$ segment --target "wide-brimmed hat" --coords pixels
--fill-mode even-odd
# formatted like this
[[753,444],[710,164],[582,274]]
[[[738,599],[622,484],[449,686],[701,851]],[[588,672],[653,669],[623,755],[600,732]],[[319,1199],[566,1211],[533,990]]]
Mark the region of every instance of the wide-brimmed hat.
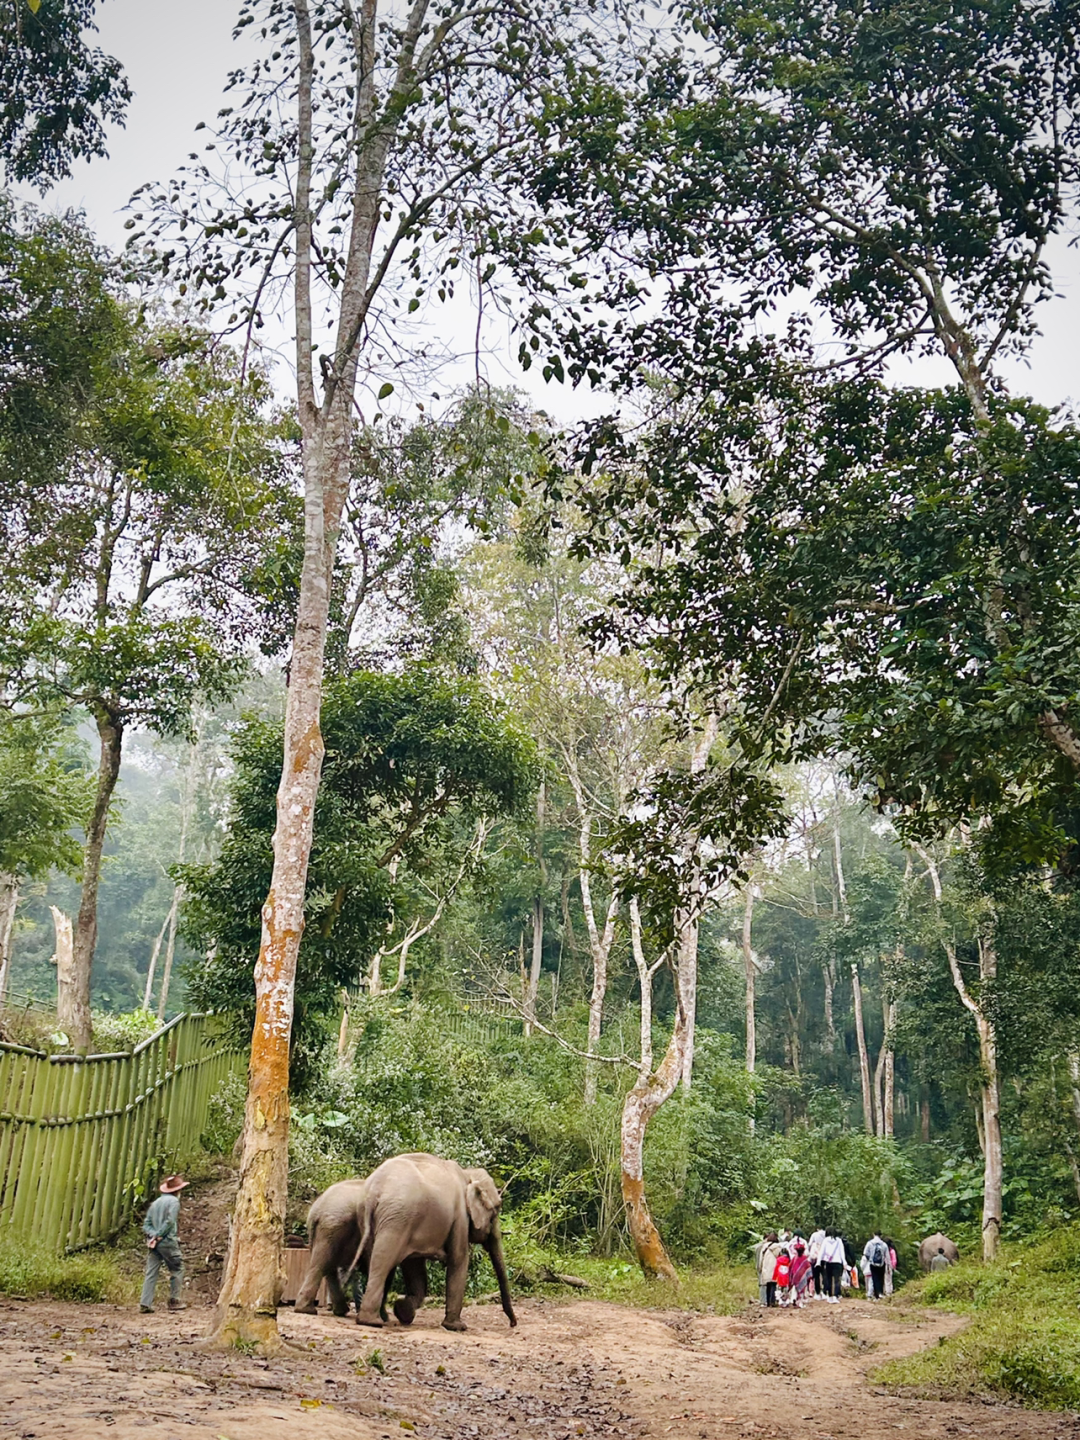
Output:
[[160,1184],[159,1188],[162,1193],[169,1194],[175,1194],[188,1186],[190,1182],[186,1181],[180,1174],[175,1174],[165,1178]]

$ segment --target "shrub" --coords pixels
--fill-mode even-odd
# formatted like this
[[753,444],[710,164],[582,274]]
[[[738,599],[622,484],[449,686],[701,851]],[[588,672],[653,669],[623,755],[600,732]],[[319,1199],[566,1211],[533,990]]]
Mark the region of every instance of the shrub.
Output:
[[233,1072],[226,1076],[209,1101],[206,1122],[200,1142],[204,1150],[213,1155],[226,1155],[232,1150],[242,1130],[247,1090],[246,1079],[240,1072]]
[[131,1286],[122,1276],[114,1260],[106,1255],[90,1253],[71,1255],[58,1255],[31,1243],[23,1243],[14,1238],[6,1238],[0,1244],[0,1293],[22,1298],[49,1297],[57,1300],[87,1303],[125,1300]]
[[1073,1224],[1038,1244],[1006,1246],[994,1264],[985,1267],[972,1260],[919,1281],[905,1292],[908,1299],[972,1313],[970,1326],[939,1346],[881,1368],[876,1378],[887,1384],[915,1387],[922,1392],[943,1396],[981,1394],[1046,1408],[1080,1407],[1080,1326],[1074,1281],[1080,1250],[1080,1225]]

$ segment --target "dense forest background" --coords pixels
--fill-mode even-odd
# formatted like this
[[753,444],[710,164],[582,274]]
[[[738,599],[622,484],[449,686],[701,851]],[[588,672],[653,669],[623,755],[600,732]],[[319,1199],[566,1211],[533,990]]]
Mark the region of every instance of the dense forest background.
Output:
[[[251,1071],[272,1086],[279,1159],[292,1106],[289,1224],[322,1185],[414,1147],[489,1166],[507,1186],[507,1227],[517,1248],[630,1254],[659,1276],[677,1259],[739,1257],[766,1223],[892,1233],[910,1270],[912,1238],[939,1227],[990,1261],[1001,1239],[1041,1236],[1080,1215],[1078,985],[1080,438],[1072,412],[1042,407],[1012,383],[1055,287],[1047,257],[1073,215],[1080,143],[1080,47],[1070,7],[963,5],[675,7],[665,28],[602,7],[513,7],[432,17],[423,3],[362,39],[344,7],[243,6],[238,26],[267,42],[183,175],[138,193],[123,255],[102,247],[82,216],[3,195],[0,204],[0,991],[6,1037],[76,1052],[138,1034],[186,1006],[215,1011],[239,1048],[253,1036],[257,956],[279,963],[280,1061]],[[47,189],[104,140],[129,98],[121,67],[85,41],[94,5],[6,8],[10,93],[37,98],[0,116],[5,182]],[[589,417],[561,426],[524,392],[487,382],[479,342],[485,304],[512,317],[520,373],[597,392]],[[293,294],[296,365],[288,384],[261,331],[280,324]],[[207,1144],[226,1152],[240,1131],[243,1095],[219,1095]],[[277,1265],[276,1199],[236,1226],[246,1245],[267,1215],[261,1264]],[[441,352],[466,294],[472,374]],[[298,909],[275,950],[273,877]],[[917,385],[898,363],[931,356],[945,379]]]

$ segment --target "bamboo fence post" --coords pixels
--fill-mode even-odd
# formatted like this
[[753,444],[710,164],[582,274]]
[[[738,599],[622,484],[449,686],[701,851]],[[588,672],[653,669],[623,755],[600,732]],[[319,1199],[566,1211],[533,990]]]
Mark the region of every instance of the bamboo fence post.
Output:
[[181,1015],[129,1054],[82,1057],[49,1057],[43,1053],[0,1044],[0,1234],[27,1233],[54,1247],[74,1249],[117,1232],[135,1201],[135,1181],[149,1185],[156,1163],[183,1164],[198,1146],[211,1095],[243,1059],[206,1035],[206,1016]]
[[62,1217],[61,1229],[64,1249],[76,1248],[86,1228],[87,1199],[92,1196],[96,1175],[94,1151],[99,1127],[98,1114],[103,1069],[100,1057],[88,1057],[81,1067],[84,1073],[78,1096],[78,1112],[74,1119],[76,1133],[73,1146],[72,1167],[74,1182],[70,1189]]
[[42,1120],[51,1114],[53,1094],[57,1092],[62,1078],[57,1067],[46,1064],[37,1071],[31,1093],[31,1102],[28,1113],[31,1125],[22,1153],[16,1184],[13,1227],[18,1233],[29,1227],[26,1222],[32,1222],[36,1214],[42,1156],[47,1142],[48,1127],[41,1124]]
[[54,1104],[47,1125],[43,1125],[43,1144],[40,1151],[37,1182],[38,1200],[34,1210],[34,1227],[43,1242],[55,1248],[60,1240],[60,1220],[67,1194],[67,1186],[74,1178],[75,1173],[72,1165],[75,1131],[70,1119],[80,1080],[79,1065],[50,1063],[59,1072]]

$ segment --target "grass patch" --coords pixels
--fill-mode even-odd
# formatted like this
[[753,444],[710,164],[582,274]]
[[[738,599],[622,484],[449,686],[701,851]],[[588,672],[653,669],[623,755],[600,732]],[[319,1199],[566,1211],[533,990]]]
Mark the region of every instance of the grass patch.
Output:
[[51,1298],[57,1300],[86,1303],[103,1302],[123,1302],[130,1297],[131,1282],[124,1277],[114,1259],[107,1255],[86,1253],[73,1255],[59,1255],[37,1246],[8,1238],[0,1242],[0,1294],[21,1299]]
[[989,1267],[970,1261],[906,1286],[898,1306],[913,1304],[940,1306],[972,1317],[963,1332],[922,1353],[881,1366],[873,1378],[882,1384],[911,1388],[934,1398],[976,1396],[1010,1400],[1041,1409],[1080,1409],[1080,1309],[1077,1286],[1080,1269],[1080,1225],[1068,1226],[1035,1246],[1004,1246],[1000,1257]]
[[[680,1282],[677,1287],[664,1280],[646,1280],[638,1266],[624,1259],[604,1259],[577,1255],[571,1258],[552,1256],[546,1259],[547,1268],[556,1273],[568,1273],[586,1280],[590,1288],[583,1290],[542,1281],[522,1286],[522,1292],[556,1295],[560,1298],[601,1300],[640,1308],[678,1309],[727,1315],[737,1313],[759,1294],[753,1266],[710,1265],[696,1268],[678,1266]],[[528,1279],[534,1270],[529,1265],[523,1278]]]

